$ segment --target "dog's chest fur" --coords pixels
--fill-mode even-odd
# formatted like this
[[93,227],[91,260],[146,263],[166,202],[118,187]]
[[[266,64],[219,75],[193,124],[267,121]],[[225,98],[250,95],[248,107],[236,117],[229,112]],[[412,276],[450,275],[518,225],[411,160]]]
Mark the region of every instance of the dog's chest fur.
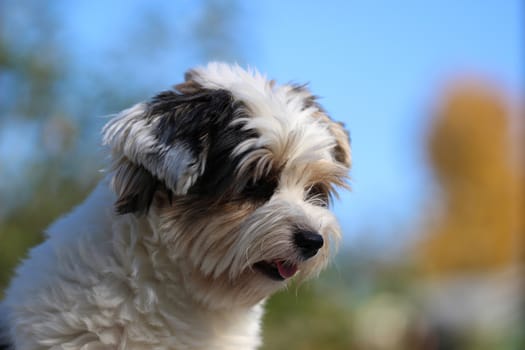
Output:
[[[8,293],[7,305],[16,305],[18,316],[31,322],[31,335],[17,337],[16,349],[164,349],[255,349],[259,344],[259,323],[262,313],[262,305],[221,311],[204,308],[193,302],[191,292],[184,284],[186,276],[165,254],[165,249],[155,241],[155,234],[145,218],[141,220],[131,216],[116,217],[110,204],[114,202],[113,194],[103,182],[87,200],[70,214],[58,221],[49,229],[49,240],[31,251],[31,258],[17,269],[22,278],[15,280],[11,288],[18,293]],[[85,223],[79,227],[78,222]]]

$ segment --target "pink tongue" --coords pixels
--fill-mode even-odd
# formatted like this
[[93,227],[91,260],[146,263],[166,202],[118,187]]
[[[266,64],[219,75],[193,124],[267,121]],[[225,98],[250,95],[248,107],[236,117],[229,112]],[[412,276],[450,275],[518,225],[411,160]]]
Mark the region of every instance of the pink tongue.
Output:
[[293,276],[297,271],[297,266],[293,264],[285,264],[284,262],[280,261],[276,261],[275,263],[278,269],[279,274],[284,278],[289,278]]

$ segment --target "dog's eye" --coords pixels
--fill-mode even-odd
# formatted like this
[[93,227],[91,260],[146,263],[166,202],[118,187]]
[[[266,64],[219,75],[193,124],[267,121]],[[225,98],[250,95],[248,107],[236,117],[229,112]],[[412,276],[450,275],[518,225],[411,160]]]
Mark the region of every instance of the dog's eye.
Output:
[[315,184],[306,189],[306,199],[315,205],[323,207],[328,207],[329,202],[330,200],[330,196],[329,191],[324,188],[326,187],[321,184]]
[[266,201],[270,199],[273,195],[277,187],[277,180],[272,178],[268,179],[266,178],[262,178],[255,182],[251,182],[247,184],[243,190],[243,195],[250,199],[262,201]]

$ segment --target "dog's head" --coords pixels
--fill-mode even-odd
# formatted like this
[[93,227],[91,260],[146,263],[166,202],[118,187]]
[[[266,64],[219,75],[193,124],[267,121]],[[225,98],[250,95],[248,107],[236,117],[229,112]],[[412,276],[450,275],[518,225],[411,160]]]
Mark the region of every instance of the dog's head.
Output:
[[186,73],[185,82],[145,103],[138,104],[114,117],[104,128],[104,141],[111,148],[114,165],[113,187],[118,199],[115,205],[117,213],[155,216],[160,238],[171,259],[189,270],[186,278],[197,298],[210,304],[254,304],[283,286],[294,275],[304,278],[315,275],[327,264],[330,246],[336,246],[340,233],[336,220],[327,207],[336,187],[344,187],[351,161],[348,135],[341,124],[331,120],[304,85],[277,85],[254,71],[246,71],[237,66],[213,63]]

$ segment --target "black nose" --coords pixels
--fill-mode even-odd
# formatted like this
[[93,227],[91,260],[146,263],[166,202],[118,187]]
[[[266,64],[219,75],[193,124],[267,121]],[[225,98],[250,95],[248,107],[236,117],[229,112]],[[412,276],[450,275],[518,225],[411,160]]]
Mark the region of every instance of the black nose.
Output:
[[324,242],[323,237],[319,234],[315,232],[311,231],[302,230],[298,230],[294,236],[294,243],[299,249],[303,258],[307,259],[315,255],[319,249],[323,246]]

